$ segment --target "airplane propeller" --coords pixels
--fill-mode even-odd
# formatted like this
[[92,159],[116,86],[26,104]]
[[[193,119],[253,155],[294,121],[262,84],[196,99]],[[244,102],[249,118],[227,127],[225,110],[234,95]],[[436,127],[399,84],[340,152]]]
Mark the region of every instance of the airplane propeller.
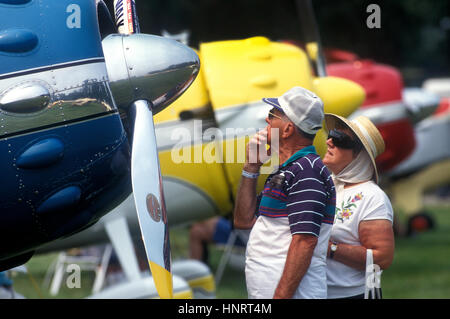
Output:
[[155,285],[161,298],[173,298],[172,284],[171,261],[169,235],[165,205],[163,194],[162,184],[153,119],[152,109],[149,103],[144,100],[138,100],[133,103],[131,111],[134,115],[134,124],[131,167],[133,192],[141,233]]
[[311,0],[297,0],[296,3],[297,11],[299,16],[306,45],[306,51],[310,60],[314,65],[315,72],[318,77],[323,77],[327,76],[326,67],[326,63],[321,44],[319,32],[315,18],[312,2]]
[[121,34],[112,34],[105,38],[102,43],[112,95],[119,109],[127,112],[132,134],[131,172],[133,192],[142,238],[157,291],[161,298],[173,298],[169,233],[156,140],[153,116],[171,103],[185,91],[195,79],[200,67],[199,58],[193,50],[173,40],[156,36],[135,33],[139,28],[136,20],[122,22],[118,17],[134,18],[134,0],[114,2],[117,23]]

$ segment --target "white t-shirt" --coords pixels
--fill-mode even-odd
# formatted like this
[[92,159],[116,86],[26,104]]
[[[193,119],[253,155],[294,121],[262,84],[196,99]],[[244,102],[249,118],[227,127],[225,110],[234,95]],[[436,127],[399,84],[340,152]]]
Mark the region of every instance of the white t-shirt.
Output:
[[[389,199],[382,189],[373,181],[369,181],[358,185],[344,189],[344,196],[338,196],[343,199],[340,203],[336,203],[336,213],[334,223],[332,228],[330,240],[339,243],[343,243],[353,245],[360,245],[358,229],[361,221],[385,219],[393,222],[393,210]],[[329,258],[327,260],[327,274],[328,298],[342,298],[356,295],[363,294],[365,289],[365,271],[355,269]]]
[[[249,299],[269,299],[273,297],[283,272],[288,252],[293,236],[304,234],[319,237],[308,268],[292,298],[325,299],[327,295],[326,268],[326,257],[329,239],[335,212],[335,192],[330,173],[311,146],[300,150],[284,163],[279,171],[269,177],[262,192],[258,208],[258,217],[251,231],[247,245],[245,274]],[[279,176],[283,176],[284,184],[273,183]]]
[[[287,218],[270,218],[263,216],[259,216],[251,231],[246,253],[246,282],[249,295],[249,299],[271,299],[282,275],[288,251],[292,238],[290,230],[289,223]],[[325,299],[327,296],[327,289],[325,280],[326,274],[326,256],[328,245],[328,240],[332,225],[330,224],[322,224],[317,244],[314,250],[310,265],[292,298],[295,299]]]

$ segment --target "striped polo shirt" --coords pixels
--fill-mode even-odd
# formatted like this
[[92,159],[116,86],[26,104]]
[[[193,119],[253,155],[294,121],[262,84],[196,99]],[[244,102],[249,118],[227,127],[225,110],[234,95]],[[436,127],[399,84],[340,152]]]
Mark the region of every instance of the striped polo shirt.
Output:
[[291,232],[293,234],[307,233],[319,236],[322,223],[332,225],[334,220],[335,210],[335,189],[329,172],[315,151],[314,146],[308,146],[298,151],[292,156],[280,167],[278,171],[270,175],[266,181],[264,188],[261,194],[259,209],[257,214],[271,218],[288,218]]
[[335,212],[335,189],[329,172],[316,153],[314,146],[308,146],[298,151],[290,158],[274,173],[267,178],[265,186],[258,199],[257,219],[250,233],[246,251],[246,281],[249,298],[272,298],[282,274],[292,238],[297,234],[306,234],[319,237],[307,272],[303,277],[295,293],[293,298],[311,298],[318,299],[327,297],[326,270],[326,255]]

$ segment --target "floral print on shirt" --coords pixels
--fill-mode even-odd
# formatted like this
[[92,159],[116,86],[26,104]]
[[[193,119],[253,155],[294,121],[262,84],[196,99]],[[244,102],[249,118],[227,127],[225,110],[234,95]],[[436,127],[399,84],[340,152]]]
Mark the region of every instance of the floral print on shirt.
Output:
[[362,193],[363,192],[358,192],[353,198],[349,197],[346,202],[342,201],[341,203],[341,207],[337,206],[336,207],[336,220],[340,220],[343,224],[344,220],[348,220],[353,214],[352,208],[356,207],[355,201],[356,202],[360,200],[364,197]]

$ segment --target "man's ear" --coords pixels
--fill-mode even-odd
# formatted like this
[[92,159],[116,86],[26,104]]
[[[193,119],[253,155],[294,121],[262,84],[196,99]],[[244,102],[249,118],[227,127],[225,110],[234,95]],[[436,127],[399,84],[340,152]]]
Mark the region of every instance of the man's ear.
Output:
[[295,133],[295,128],[293,124],[294,123],[288,122],[283,128],[281,136],[284,138],[288,138],[289,137]]

